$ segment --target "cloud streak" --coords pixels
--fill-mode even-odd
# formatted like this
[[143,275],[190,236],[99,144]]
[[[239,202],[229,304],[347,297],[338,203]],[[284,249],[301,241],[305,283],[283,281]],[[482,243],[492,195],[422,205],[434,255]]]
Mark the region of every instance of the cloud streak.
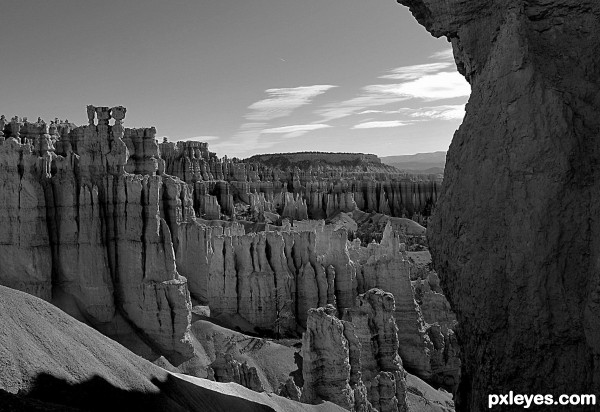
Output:
[[346,117],[355,114],[360,111],[362,111],[366,108],[383,106],[394,103],[398,103],[409,99],[409,97],[396,95],[392,93],[383,92],[380,90],[372,89],[368,86],[363,89],[362,95],[348,100],[328,104],[314,112],[322,117],[324,122]]
[[[236,133],[230,139],[218,142],[215,146],[220,150],[237,155],[258,150],[266,149],[280,142],[284,139],[301,136],[313,130],[316,130],[332,126],[320,123],[295,125],[276,127],[271,127],[271,121],[280,118],[288,116],[300,107],[310,104],[318,96],[337,86],[331,85],[313,85],[300,87],[282,88],[265,89],[266,97],[248,106],[248,111],[244,117],[247,121],[241,125]],[[264,135],[271,135],[267,140]]]
[[435,62],[437,63],[432,63],[408,66],[399,67],[392,70],[387,74],[379,77],[382,79],[403,80],[404,81],[415,80],[420,78],[425,75],[439,72],[449,68],[454,64],[447,62]]
[[266,129],[262,130],[262,133],[286,133],[304,131],[310,131],[325,128],[331,127],[330,125],[324,124],[306,124],[302,125],[295,125]]
[[[432,101],[470,96],[470,87],[463,77],[454,70],[452,50],[446,50],[432,54],[430,58],[442,61],[398,67],[379,77],[383,80],[394,80],[394,83],[371,84],[363,87],[358,95],[351,99],[325,104],[313,113],[321,116],[321,121],[325,123],[358,114],[390,113],[378,108],[389,105],[411,100]],[[437,119],[458,118],[459,114],[456,112],[430,113],[429,117]],[[428,117],[424,115],[419,117]]]
[[437,52],[428,57],[435,60],[448,60],[454,62],[454,56],[452,48],[445,50]]
[[469,96],[471,91],[470,86],[460,74],[456,72],[440,72],[438,73],[421,76],[420,78],[402,83],[388,84],[382,84],[367,86],[368,89],[375,93],[392,95],[400,98],[413,99],[420,99],[430,101]]
[[193,141],[206,142],[219,140],[221,138],[217,136],[212,136],[208,135],[210,136],[196,136],[185,138],[178,139],[176,140]]
[[266,129],[262,130],[261,133],[270,134],[283,134],[282,138],[294,138],[302,136],[311,131],[316,130],[327,128],[329,128],[332,126],[325,124],[304,124],[302,125],[293,125],[274,128]]
[[375,114],[382,114],[386,115],[393,114],[399,114],[414,118],[423,118],[443,120],[448,120],[463,119],[465,113],[465,109],[464,105],[440,105],[438,106],[432,106],[422,107],[417,109],[413,108],[401,108],[397,110],[367,110],[357,113],[358,115]]
[[465,113],[465,109],[464,105],[441,105],[443,106],[426,107],[419,109],[408,109],[412,111],[408,115],[414,118],[424,118],[444,120],[460,120],[464,118]]
[[290,115],[296,108],[309,104],[314,98],[337,86],[329,85],[313,85],[291,88],[281,88],[267,89],[265,92],[268,97],[252,104],[248,107],[249,111],[245,116],[248,121],[268,121]]
[[360,123],[352,127],[352,129],[361,129],[382,128],[388,128],[405,126],[410,124],[410,122],[398,121],[397,119],[392,121],[375,121]]

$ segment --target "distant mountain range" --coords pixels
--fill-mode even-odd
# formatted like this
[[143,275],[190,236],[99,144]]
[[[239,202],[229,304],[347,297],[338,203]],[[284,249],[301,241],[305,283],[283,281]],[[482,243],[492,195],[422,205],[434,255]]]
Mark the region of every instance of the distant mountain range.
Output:
[[438,152],[424,153],[420,153],[412,155],[389,156],[385,157],[380,157],[382,163],[393,166],[401,170],[412,173],[423,174],[434,174],[443,173],[445,165],[446,155],[446,151],[436,151]]

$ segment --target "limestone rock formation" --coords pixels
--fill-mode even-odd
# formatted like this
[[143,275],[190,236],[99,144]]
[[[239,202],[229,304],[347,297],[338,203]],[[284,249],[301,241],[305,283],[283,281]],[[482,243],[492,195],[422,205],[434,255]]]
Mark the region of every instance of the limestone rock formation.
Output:
[[[233,203],[244,203],[254,209],[260,204],[259,208],[265,209],[269,212],[295,219],[319,219],[331,217],[339,212],[351,212],[356,208],[369,212],[385,213],[395,216],[413,218],[424,222],[431,213],[436,202],[441,180],[434,176],[412,176],[385,165],[373,155],[334,153],[296,153],[280,155],[258,155],[243,161],[236,159],[218,158],[215,153],[209,152],[207,143],[193,142],[159,143],[160,158],[159,167],[164,160],[164,172],[203,188],[198,194],[214,196],[210,200],[210,213],[214,213],[218,204],[222,213],[231,216],[234,212]],[[199,216],[205,213],[199,204],[195,206]],[[152,135],[151,129],[137,134]],[[143,153],[154,153],[154,148],[149,148]]]
[[299,401],[302,393],[300,388],[296,385],[292,377],[290,377],[284,382],[286,383],[281,383],[278,392],[279,395],[292,400]]
[[43,188],[37,174],[47,175],[40,170],[44,167],[36,156],[32,156],[30,146],[24,146],[13,137],[9,137],[0,147],[0,178],[2,182],[2,189],[0,193],[0,206],[3,211],[0,215],[0,223],[3,228],[0,232],[0,278],[5,285],[25,291],[46,299],[51,298],[51,277],[52,263],[51,250],[46,222],[46,201]]
[[392,225],[387,223],[381,243],[370,243],[367,248],[360,246],[360,242],[356,239],[349,250],[352,261],[359,263],[357,278],[358,292],[363,293],[373,288],[379,288],[387,292],[392,293],[395,299],[395,312],[394,317],[397,325],[400,344],[400,354],[407,369],[424,379],[429,379],[431,375],[430,354],[433,348],[432,344],[426,333],[426,328],[419,305],[415,301],[410,276],[411,265],[403,249],[404,245],[400,243],[399,234],[392,229]]
[[220,382],[234,382],[257,392],[265,392],[258,376],[256,368],[252,367],[249,367],[247,363],[242,363],[234,359],[230,353],[219,353],[216,360],[210,365],[213,371],[215,381]]
[[[177,361],[191,357],[192,350],[187,333],[189,327],[190,303],[186,280],[177,273],[171,233],[177,223],[190,217],[183,194],[177,193],[175,199],[169,203],[169,186],[176,190],[182,182],[171,178],[158,176],[147,167],[141,171],[147,174],[128,174],[125,170],[129,158],[122,121],[125,109],[89,106],[90,125],[80,127],[60,126],[60,134],[55,124],[52,137],[46,123],[30,123],[14,118],[12,132],[0,147],[0,178],[5,188],[0,194],[3,228],[0,243],[0,282],[62,305],[64,309],[118,339],[145,347],[147,342],[151,350]],[[112,112],[115,116],[114,126],[108,126]],[[94,124],[94,116],[98,116],[98,125]],[[138,344],[131,337],[137,334]],[[136,160],[149,158],[141,155]]]
[[328,400],[352,411],[367,411],[390,412],[407,411],[406,384],[406,373],[402,366],[402,361],[398,354],[398,340],[397,329],[393,314],[395,309],[393,296],[378,289],[373,289],[358,297],[356,307],[345,311],[343,322],[334,316],[335,308],[331,306],[310,310],[302,348],[304,385],[302,393],[302,400],[309,403],[314,403],[320,400]]
[[445,388],[453,393],[457,391],[460,374],[461,365],[459,345],[454,331],[457,326],[456,316],[452,311],[449,303],[442,292],[438,275],[429,265],[431,258],[428,251],[408,253],[409,258],[413,263],[412,269],[416,269],[415,274],[411,274],[415,295],[415,299],[419,305],[423,318],[426,324],[426,332],[434,348],[430,351],[431,375],[430,381]]
[[344,335],[344,326],[341,320],[327,313],[331,313],[336,310],[332,307],[326,308],[310,309],[307,323],[307,330],[303,337],[302,348],[304,386],[302,392],[302,401],[308,403],[316,403],[321,400],[328,400],[348,410],[354,410],[354,392],[350,384],[350,375],[351,369],[349,344]]
[[[309,321],[313,308],[325,308],[330,324],[343,326],[338,337],[338,329],[318,332],[347,345],[334,359],[345,357],[349,368],[344,378],[349,391],[336,401],[360,411],[385,410],[404,404],[400,357],[393,357],[382,367],[380,356],[390,357],[390,346],[404,358],[406,366],[425,379],[431,379],[434,359],[438,368],[447,368],[444,356],[455,341],[445,329],[426,328],[410,283],[411,265],[401,244],[410,235],[421,236],[424,228],[408,218],[391,218],[376,212],[401,213],[408,207],[413,215],[435,201],[438,181],[413,181],[404,174],[386,175],[374,159],[367,157],[374,169],[365,172],[355,165],[320,165],[315,168],[273,168],[264,164],[217,158],[203,142],[157,143],[154,128],[128,129],[123,126],[126,109],[88,106],[88,125],[79,127],[57,119],[49,126],[40,119],[35,124],[16,117],[0,124],[4,140],[0,141],[0,179],[5,190],[0,192],[0,221],[5,226],[0,236],[0,284],[26,291],[47,300],[144,357],[175,371],[237,383],[256,390],[275,391],[290,372],[269,373],[224,340],[207,352],[204,338],[189,333],[192,326],[192,304],[196,305],[194,316],[208,317],[225,326],[261,336],[295,338],[317,326]],[[353,216],[368,216],[381,231],[380,242],[363,247],[358,240],[348,242],[358,228]],[[378,368],[366,387],[362,379],[361,350],[369,334],[381,334],[384,343],[369,349],[374,355],[367,363]],[[395,295],[395,308],[355,299],[376,286]],[[314,400],[324,395],[312,388],[301,396]],[[354,313],[358,324],[338,320],[345,313]],[[300,393],[287,383],[282,389],[295,399]],[[307,220],[309,216],[333,217],[331,225],[322,220]],[[385,325],[372,326],[385,313]],[[319,347],[319,339],[306,345]],[[361,313],[361,306],[374,308]]]
[[432,376],[430,380],[433,384],[442,386],[453,393],[457,391],[460,379],[461,364],[460,351],[459,345],[454,330],[438,323],[427,324],[427,333],[433,345],[433,349],[430,354],[431,362]]
[[344,317],[351,325],[345,327],[353,331],[359,343],[360,371],[367,390],[368,400],[375,409],[381,412],[387,412],[406,411],[406,380],[401,358],[398,354],[399,345],[398,338],[398,328],[394,319],[395,307],[394,296],[379,289],[372,289],[358,296],[356,308],[347,311]]
[[598,83],[600,38],[596,34],[600,28],[600,3],[590,0],[466,1],[400,0],[435,37],[446,36],[452,43],[458,69],[471,84],[472,92],[463,123],[454,137],[448,153],[443,189],[430,234],[431,253],[444,290],[459,321],[458,333],[465,356],[457,404],[458,410],[484,410],[488,393],[507,393],[517,387],[521,393],[600,393],[600,273],[597,268],[599,249],[598,193],[600,172],[595,166],[600,161]]

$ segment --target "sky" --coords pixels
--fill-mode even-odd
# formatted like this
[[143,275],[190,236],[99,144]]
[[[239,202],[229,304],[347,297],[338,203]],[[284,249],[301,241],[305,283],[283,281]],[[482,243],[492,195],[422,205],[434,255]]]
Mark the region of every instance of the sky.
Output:
[[170,141],[185,140],[208,141],[211,152],[243,158],[254,154],[302,151],[363,152],[386,156],[447,150],[453,134],[461,123],[471,86],[456,71],[449,42],[431,37],[414,19],[407,8],[391,0],[156,0],[0,0],[4,17],[0,29],[0,115],[67,119],[76,124],[87,124],[86,105],[127,107],[125,127],[157,127],[157,137],[167,136]]

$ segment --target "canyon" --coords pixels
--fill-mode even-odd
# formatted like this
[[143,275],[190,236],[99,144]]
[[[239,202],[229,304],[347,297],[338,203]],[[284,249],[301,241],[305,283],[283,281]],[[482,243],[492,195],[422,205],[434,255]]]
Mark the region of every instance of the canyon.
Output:
[[[304,153],[246,160],[219,158],[203,142],[158,142],[155,128],[124,128],[125,107],[87,107],[88,125],[78,126],[63,120],[29,122],[22,118],[0,119],[0,200],[2,231],[0,242],[0,284],[43,299],[161,368],[189,380],[198,379],[241,385],[258,393],[278,393],[304,405],[331,402],[352,411],[452,410],[461,362],[454,332],[457,323],[429,265],[424,228],[436,203],[441,177],[411,175],[382,164],[374,155],[323,153],[308,162]],[[332,361],[336,377],[317,365]],[[0,389],[13,393],[16,388],[2,385]],[[377,343],[371,343],[369,336],[379,336]]]
[[[487,410],[489,394],[600,394],[600,258],[598,213],[600,104],[598,95],[600,4],[592,0],[398,0],[432,36],[449,40],[457,70],[471,84],[471,94],[462,123],[447,152],[382,158],[366,153],[306,152],[259,154],[243,159],[217,156],[205,142],[158,139],[155,127],[125,128],[126,107],[87,106],[87,124],[0,117],[0,409],[57,411],[130,410],[438,412]],[[226,100],[227,117],[241,107],[249,121],[238,129],[270,134],[281,151],[287,139],[309,130],[325,134],[331,125],[274,122],[313,100],[336,119],[357,115],[398,114],[395,120],[346,123],[347,129],[411,126],[399,113],[368,105],[359,111],[353,103],[403,101],[415,107],[429,99],[395,93],[407,89],[366,86],[353,100],[332,100],[341,90],[332,90],[329,102],[315,99],[336,85],[267,89],[276,75],[265,69],[265,99],[237,108]],[[18,78],[20,67],[39,67],[33,85],[57,85],[81,74],[106,87],[106,97],[126,92],[112,89],[130,73],[117,64],[130,52],[121,33],[84,54],[57,41],[39,46],[16,39],[8,56],[7,101],[21,109],[20,96],[35,96],[28,77]],[[52,34],[82,21],[81,44],[108,38],[107,28],[132,28],[140,38],[152,38],[135,23],[154,28],[153,19],[118,20],[134,15],[121,7],[101,22],[96,12],[52,28]],[[233,84],[247,86],[242,70],[202,53],[204,68],[216,61],[236,75],[216,83],[219,97],[204,95],[197,122],[205,122],[206,107],[221,107]],[[189,108],[178,88],[165,82],[164,100],[174,96],[180,108]],[[335,72],[340,85],[351,83],[353,64]],[[379,79],[408,80],[406,70],[379,73]],[[68,86],[80,96],[105,97],[74,83]],[[65,88],[51,95],[53,108],[64,107]],[[46,77],[53,67],[64,68],[65,79]],[[191,53],[171,60],[183,66],[197,55]],[[220,34],[211,49],[223,50],[226,36]],[[171,9],[155,21],[168,28]],[[188,33],[187,19],[177,21],[178,33]],[[32,16],[5,20],[7,31],[13,22],[29,21]],[[244,40],[252,27],[239,19]],[[135,64],[151,60],[138,49]],[[322,38],[334,39],[332,21]],[[178,77],[161,63],[162,76]],[[578,405],[578,411],[595,410],[595,406]],[[546,410],[548,406],[534,404],[529,410]],[[44,64],[24,64],[29,56]],[[41,8],[46,21],[52,10]],[[415,67],[439,67],[440,62]]]

